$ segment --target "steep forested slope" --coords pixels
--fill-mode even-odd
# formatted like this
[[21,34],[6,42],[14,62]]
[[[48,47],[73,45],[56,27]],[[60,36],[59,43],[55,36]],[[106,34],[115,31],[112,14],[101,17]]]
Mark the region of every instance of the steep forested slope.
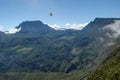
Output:
[[89,76],[87,80],[120,80],[120,47],[119,47],[112,52],[110,57],[106,59],[106,60],[103,64],[102,66],[101,66],[94,72]]

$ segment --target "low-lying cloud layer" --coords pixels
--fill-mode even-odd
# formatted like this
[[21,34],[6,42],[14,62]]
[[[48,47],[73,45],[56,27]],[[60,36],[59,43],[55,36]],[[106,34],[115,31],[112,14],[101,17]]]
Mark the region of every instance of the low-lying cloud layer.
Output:
[[61,29],[60,26],[56,25],[58,24],[51,25],[49,24],[47,25],[56,30],[60,30]]
[[49,25],[50,27],[56,30],[71,29],[80,30],[81,30],[87,25],[90,23],[77,24],[72,24],[66,23],[68,24],[65,24],[64,28],[62,28],[59,26],[55,24],[53,25]]
[[112,33],[106,32],[106,34],[105,35],[109,37],[110,38],[111,38],[109,42],[104,45],[104,47],[109,46],[116,44],[115,40],[119,37],[120,37],[120,20],[115,20],[115,22],[114,23],[103,27],[103,30],[108,30],[112,31]]
[[112,37],[114,38],[118,38],[120,35],[120,20],[116,20],[115,23],[105,26],[103,29],[105,29],[113,31]]
[[16,29],[18,28],[12,28],[10,29],[6,32],[4,33],[9,34],[15,34],[15,33],[20,31],[21,29],[22,28]]
[[82,24],[65,24],[65,26],[68,30],[69,29],[81,30],[87,25],[90,23],[84,23]]

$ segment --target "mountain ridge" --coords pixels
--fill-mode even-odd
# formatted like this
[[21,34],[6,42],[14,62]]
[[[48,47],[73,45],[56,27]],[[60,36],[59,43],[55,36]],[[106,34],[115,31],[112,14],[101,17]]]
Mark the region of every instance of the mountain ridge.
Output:
[[[80,71],[83,76],[78,78],[81,78],[88,74],[93,70],[97,68],[110,54],[107,50],[111,51],[118,42],[119,44],[119,36],[116,38],[110,37],[114,35],[114,31],[110,30],[111,26],[115,27],[117,22],[117,28],[119,28],[120,21],[119,23],[114,20],[120,20],[120,18],[114,19],[116,18],[108,18],[110,19],[102,18],[96,18],[95,20],[90,23],[82,30],[66,30],[60,31],[62,30],[56,30],[52,29],[48,26],[39,21],[35,21],[35,23],[31,21],[24,22],[20,24],[17,28],[18,28],[22,27],[21,31],[11,35],[7,34],[6,35],[1,37],[0,47],[2,47],[0,54],[0,59],[1,57],[0,63],[2,67],[0,70],[0,72],[50,72],[63,72],[68,74],[78,70],[79,71]],[[113,42],[117,42],[114,45]],[[86,70],[85,72],[82,70]]]
[[[34,20],[34,21],[24,21],[21,23],[19,25],[15,27],[15,29],[19,29],[22,28],[23,29],[23,28],[33,28],[33,29],[38,28],[38,30],[41,28],[41,29],[44,28],[44,29],[47,28],[48,29],[48,28],[52,30],[55,30],[56,31],[56,29],[54,29],[53,27],[50,27],[49,25],[45,24],[43,22],[39,20]],[[101,18],[101,17],[97,17],[97,18],[95,18],[94,20],[90,22],[90,24],[88,24],[83,28],[83,30],[86,29],[86,26],[89,26],[89,25],[91,26],[91,25],[95,23],[98,23],[99,24],[100,22],[104,22],[105,21],[106,22],[107,21],[108,23],[103,23],[107,25],[107,24],[110,24],[111,23],[111,24],[114,23],[114,20],[120,20],[120,18]],[[68,29],[58,29],[59,32],[60,30],[68,30],[69,28]],[[22,31],[22,33],[25,33],[25,31]],[[30,25],[30,26],[27,26],[27,25]],[[71,30],[74,30],[74,29],[71,29]],[[1,32],[3,32],[2,30]],[[33,24],[33,23],[35,23]],[[93,23],[91,24],[91,23]],[[33,26],[33,25],[35,25]],[[43,26],[45,26],[43,27]],[[110,23],[109,22],[110,22]],[[34,27],[34,28],[33,27]],[[37,30],[36,30],[37,31]]]

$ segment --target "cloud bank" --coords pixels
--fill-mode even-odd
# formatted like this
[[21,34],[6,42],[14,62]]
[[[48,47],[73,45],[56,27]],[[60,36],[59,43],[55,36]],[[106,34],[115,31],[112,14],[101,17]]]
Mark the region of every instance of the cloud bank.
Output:
[[21,29],[22,28],[16,29],[18,28],[12,28],[5,32],[7,34],[15,34],[15,33],[20,31]]
[[62,28],[56,24],[52,25],[49,24],[50,27],[56,30],[63,30],[68,29],[81,30],[87,25],[90,23],[77,24],[70,24],[68,23],[64,25],[64,28]]
[[67,23],[69,24],[65,24],[65,26],[68,30],[69,29],[81,30],[87,25],[90,23],[77,24],[71,24]]
[[60,26],[56,25],[58,24],[51,25],[49,24],[47,25],[56,30],[60,30],[61,29]]
[[115,20],[115,23],[108,25],[102,28],[105,29],[110,30],[114,33],[111,35],[113,38],[118,38],[120,35],[120,20]]
[[109,25],[103,27],[103,30],[108,30],[113,32],[111,33],[106,32],[106,34],[105,35],[109,37],[110,38],[111,38],[109,42],[104,45],[104,47],[111,46],[115,44],[116,44],[115,39],[118,39],[116,38],[120,37],[120,20],[115,20],[113,24],[109,24]]

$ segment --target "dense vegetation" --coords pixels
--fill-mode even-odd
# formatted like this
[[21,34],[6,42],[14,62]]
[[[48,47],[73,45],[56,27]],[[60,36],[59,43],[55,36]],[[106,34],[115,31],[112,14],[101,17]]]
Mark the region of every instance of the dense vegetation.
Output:
[[[76,70],[69,73],[59,72],[31,72],[33,73],[20,72],[18,73],[14,72],[0,73],[0,80],[83,80],[81,79],[85,77],[83,76],[87,77],[84,75],[87,75],[89,70],[86,70],[89,68],[85,69],[85,68],[81,70]],[[119,47],[110,53],[112,54],[104,61],[102,66],[90,75],[87,80],[120,80],[120,62],[119,64],[120,60],[120,47]]]
[[103,64],[102,66],[99,66],[101,67],[94,72],[88,77],[88,80],[120,80],[120,47],[118,48],[112,52],[112,55],[108,58],[107,59]]
[[[2,67],[4,67],[0,69],[0,72],[12,71],[13,72],[35,72],[42,71],[46,72],[48,71],[55,72],[60,71],[65,72],[69,72],[75,69],[80,69],[85,65],[86,65],[94,58],[95,52],[96,51],[89,51],[92,49],[83,47],[87,45],[88,45],[90,41],[90,39],[88,38],[83,38],[83,40],[79,40],[83,43],[80,43],[80,46],[78,41],[77,43],[77,39],[75,44],[73,41],[73,38],[74,40],[76,36],[62,36],[55,39],[54,37],[54,41],[47,39],[46,39],[42,37],[27,37],[23,38],[22,35],[20,38],[15,36],[15,38],[11,38],[7,39],[6,38],[7,42],[2,42],[1,45],[2,47],[0,57],[1,55],[1,60],[0,62]],[[85,48],[86,50],[86,51],[84,50]],[[89,53],[89,54],[87,53],[88,51]],[[87,58],[84,58],[85,57]]]
[[83,72],[79,71],[76,71],[72,72],[68,74],[61,72],[37,72],[27,73],[29,72],[25,73],[27,72],[17,73],[12,73],[14,72],[10,73],[12,72],[8,73],[0,73],[0,80],[81,80],[79,79],[83,76]]

